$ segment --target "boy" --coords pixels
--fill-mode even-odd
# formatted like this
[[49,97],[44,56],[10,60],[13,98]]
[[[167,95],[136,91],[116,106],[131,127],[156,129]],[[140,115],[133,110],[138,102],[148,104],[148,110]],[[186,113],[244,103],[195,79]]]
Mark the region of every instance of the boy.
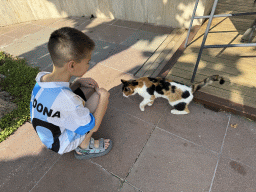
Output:
[[[69,87],[69,81],[72,76],[82,77],[88,70],[92,52],[95,46],[94,42],[82,32],[70,27],[64,27],[53,32],[50,37],[48,44],[48,49],[53,62],[53,70],[51,73],[45,72],[40,72],[36,78],[37,82],[33,90],[30,105],[31,122],[39,137],[46,147],[60,154],[66,153],[75,150],[74,154],[77,159],[87,159],[104,155],[108,153],[112,147],[112,142],[108,139],[101,139],[96,141],[91,137],[93,133],[97,131],[102,121],[108,105],[109,94],[105,89],[97,87],[97,83],[91,79],[88,81],[95,85],[93,94],[86,93],[92,86],[85,82],[89,79],[81,78],[76,81]],[[83,89],[81,97],[75,94],[73,91],[81,93]],[[80,85],[85,86],[78,89]],[[88,101],[85,102],[82,97]]]

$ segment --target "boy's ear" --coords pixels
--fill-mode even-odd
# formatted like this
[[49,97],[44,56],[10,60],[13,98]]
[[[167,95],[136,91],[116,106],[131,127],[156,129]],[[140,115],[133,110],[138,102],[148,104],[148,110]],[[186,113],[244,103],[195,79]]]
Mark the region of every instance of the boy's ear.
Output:
[[71,60],[72,61],[70,61],[67,63],[68,67],[69,70],[73,71],[74,69],[75,62]]

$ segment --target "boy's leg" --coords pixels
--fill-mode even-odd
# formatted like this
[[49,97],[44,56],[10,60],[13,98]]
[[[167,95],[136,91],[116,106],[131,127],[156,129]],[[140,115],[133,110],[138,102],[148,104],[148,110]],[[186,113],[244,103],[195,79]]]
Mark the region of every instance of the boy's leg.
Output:
[[[103,102],[101,101],[108,101],[108,98],[104,97],[105,96],[101,96],[96,92],[94,92],[89,99],[87,96],[88,99],[86,103],[86,106],[90,111],[94,115],[97,109],[102,107],[98,105],[101,103]],[[93,133],[97,131],[98,129],[98,127],[96,127],[90,131],[85,137],[81,144],[80,145],[81,148],[86,148],[89,144],[90,139]],[[108,139],[106,139],[104,140],[105,144],[105,149],[107,149],[109,145],[110,140]],[[104,116],[107,108],[100,110],[101,116]],[[102,119],[102,118],[97,119],[98,115],[95,115],[95,121],[101,123]],[[95,148],[98,148],[99,146],[99,140],[95,140]],[[99,112],[100,111],[96,112],[99,113]]]
[[[90,139],[92,136],[92,134],[95,132],[90,131],[85,137],[81,144],[78,146],[81,147],[83,149],[88,147]],[[108,139],[104,139],[105,147],[105,149],[107,149],[109,145],[109,141],[111,140]],[[99,146],[99,140],[95,140],[94,143],[95,148],[98,148]],[[80,154],[79,152],[76,153]]]
[[85,104],[85,107],[87,107],[93,115],[94,111],[95,112],[99,103],[100,96],[96,93],[98,92],[94,92],[89,98],[87,97],[89,96],[85,95],[86,98],[88,98]]
[[93,94],[95,93],[95,89],[93,88],[84,87],[80,87],[81,91],[83,92],[86,99],[88,100],[92,95]]

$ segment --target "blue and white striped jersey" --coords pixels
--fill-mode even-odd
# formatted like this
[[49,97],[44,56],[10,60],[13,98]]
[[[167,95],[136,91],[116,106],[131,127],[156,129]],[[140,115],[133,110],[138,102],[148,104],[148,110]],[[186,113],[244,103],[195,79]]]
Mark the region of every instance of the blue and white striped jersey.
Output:
[[37,82],[32,92],[30,104],[30,108],[31,122],[39,137],[46,147],[60,154],[75,150],[69,146],[74,144],[79,145],[78,141],[89,131],[95,126],[95,120],[93,116],[90,112],[88,108],[84,107],[84,101],[69,88],[69,82],[40,82],[41,77],[48,72],[41,72],[37,75],[36,80]]

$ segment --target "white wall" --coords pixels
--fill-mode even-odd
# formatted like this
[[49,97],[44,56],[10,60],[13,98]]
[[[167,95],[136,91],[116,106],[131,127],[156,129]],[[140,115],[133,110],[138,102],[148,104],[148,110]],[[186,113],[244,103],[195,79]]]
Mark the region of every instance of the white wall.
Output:
[[[165,25],[177,28],[184,27],[188,28],[194,6],[195,0],[0,0],[0,13],[1,17],[0,22],[0,26],[10,25],[12,24],[34,20],[52,18],[59,18],[71,16],[89,16],[93,14],[97,17],[106,18],[104,17],[134,21],[152,23],[161,25]],[[203,15],[206,6],[206,2],[211,2],[208,0],[200,0],[198,8],[197,15]],[[202,22],[197,20],[194,24],[199,24]]]

